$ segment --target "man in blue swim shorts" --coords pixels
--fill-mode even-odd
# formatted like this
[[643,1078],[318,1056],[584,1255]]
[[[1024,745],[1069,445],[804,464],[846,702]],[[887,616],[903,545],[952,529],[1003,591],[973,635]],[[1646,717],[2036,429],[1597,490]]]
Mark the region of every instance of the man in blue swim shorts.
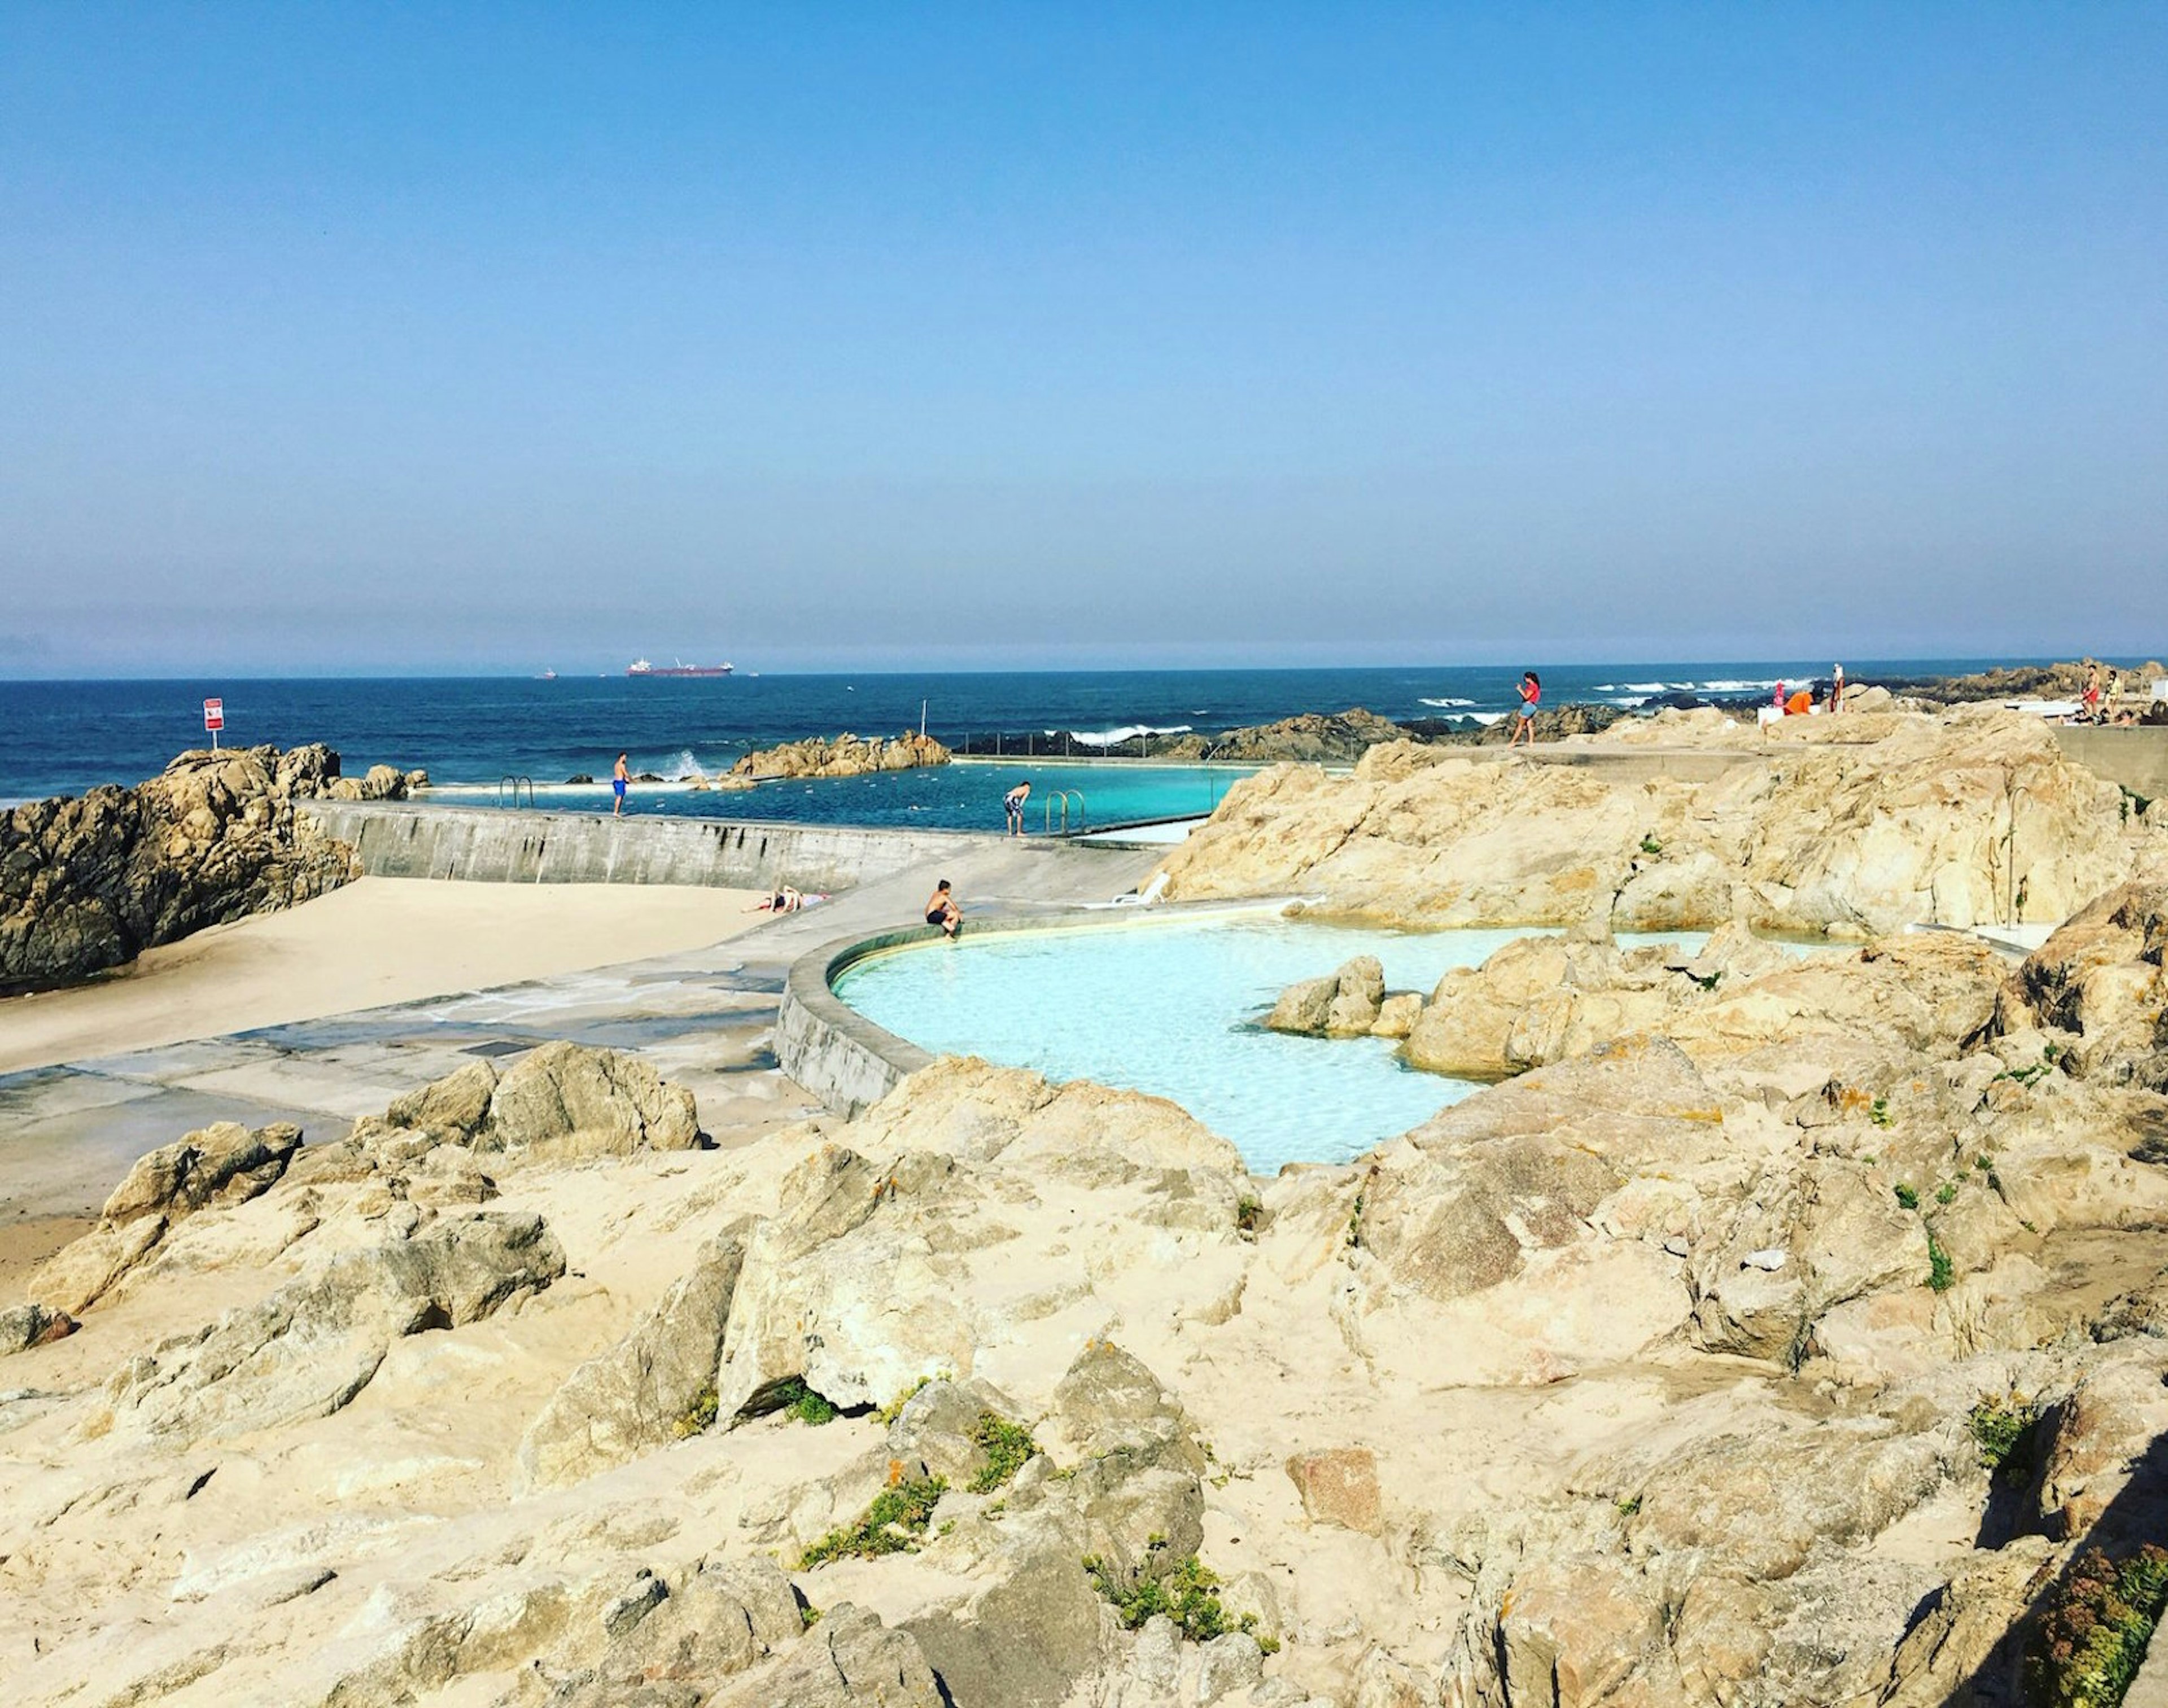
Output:
[[625,801],[629,780],[629,772],[626,753],[619,753],[614,766],[612,785],[614,794],[613,816],[620,815]]

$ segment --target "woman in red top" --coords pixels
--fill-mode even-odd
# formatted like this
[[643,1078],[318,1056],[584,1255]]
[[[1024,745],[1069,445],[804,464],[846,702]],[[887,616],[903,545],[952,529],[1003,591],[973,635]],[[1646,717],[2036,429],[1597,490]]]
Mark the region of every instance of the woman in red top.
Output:
[[1522,704],[1517,714],[1518,721],[1508,743],[1509,749],[1519,744],[1524,737],[1533,745],[1533,719],[1540,700],[1540,682],[1536,672],[1525,671],[1518,689]]

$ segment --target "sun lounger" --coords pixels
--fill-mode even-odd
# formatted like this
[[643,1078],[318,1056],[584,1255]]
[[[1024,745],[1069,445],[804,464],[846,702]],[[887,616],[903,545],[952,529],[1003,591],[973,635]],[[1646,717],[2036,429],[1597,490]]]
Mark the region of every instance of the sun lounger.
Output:
[[1085,904],[1090,908],[1148,907],[1153,905],[1162,897],[1169,882],[1167,873],[1161,873],[1155,876],[1147,886],[1118,896],[1107,902]]

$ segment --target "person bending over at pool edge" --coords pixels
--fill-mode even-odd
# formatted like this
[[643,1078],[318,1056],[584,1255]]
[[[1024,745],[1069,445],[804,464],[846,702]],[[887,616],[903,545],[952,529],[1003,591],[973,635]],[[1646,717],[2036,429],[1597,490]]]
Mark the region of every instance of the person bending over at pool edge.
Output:
[[950,881],[944,878],[938,881],[935,890],[926,903],[925,917],[927,924],[940,926],[945,936],[953,941],[959,936],[962,915],[952,894]]
[[1004,804],[1007,835],[1021,837],[1024,834],[1023,818],[1024,805],[1032,793],[1032,786],[1028,779],[1023,779],[1004,795]]

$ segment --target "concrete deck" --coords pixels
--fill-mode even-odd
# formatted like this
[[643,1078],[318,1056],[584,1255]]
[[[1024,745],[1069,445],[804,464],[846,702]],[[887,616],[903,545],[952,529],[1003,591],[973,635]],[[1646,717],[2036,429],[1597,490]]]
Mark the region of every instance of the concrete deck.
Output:
[[[353,1120],[479,1056],[510,1055],[558,1037],[635,1052],[696,1092],[704,1125],[742,1143],[822,1106],[778,1069],[773,1048],[779,1001],[791,964],[823,942],[922,926],[922,904],[937,877],[949,877],[968,918],[980,922],[1054,915],[1134,888],[1164,851],[1088,849],[1066,843],[933,833],[935,855],[799,914],[781,916],[709,948],[550,979],[0,1076],[0,1227],[93,1213],[136,1157],[216,1120],[296,1122],[311,1142],[342,1136]],[[396,823],[401,815],[375,807],[369,815]]]

